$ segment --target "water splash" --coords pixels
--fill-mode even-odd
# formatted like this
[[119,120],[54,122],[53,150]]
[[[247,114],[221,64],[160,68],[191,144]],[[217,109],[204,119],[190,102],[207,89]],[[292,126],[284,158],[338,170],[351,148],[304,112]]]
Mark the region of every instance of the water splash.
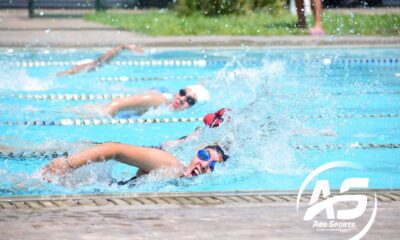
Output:
[[22,91],[26,92],[39,91],[45,91],[53,88],[54,84],[52,78],[42,79],[37,79],[28,75],[28,73],[24,70],[11,70],[13,71],[6,70],[6,68],[4,65],[4,69],[0,69],[0,91]]

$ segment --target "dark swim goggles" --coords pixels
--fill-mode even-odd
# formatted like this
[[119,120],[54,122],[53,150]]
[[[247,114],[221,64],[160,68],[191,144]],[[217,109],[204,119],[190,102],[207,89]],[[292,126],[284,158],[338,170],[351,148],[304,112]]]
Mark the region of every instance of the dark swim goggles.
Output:
[[179,95],[182,97],[186,97],[186,102],[191,106],[195,105],[197,101],[196,99],[190,96],[186,96],[187,93],[185,89],[180,89],[179,91]]

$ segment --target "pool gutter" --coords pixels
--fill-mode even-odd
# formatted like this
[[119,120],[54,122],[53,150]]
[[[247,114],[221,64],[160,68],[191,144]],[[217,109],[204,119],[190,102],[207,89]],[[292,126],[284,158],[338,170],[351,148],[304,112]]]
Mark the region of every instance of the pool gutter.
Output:
[[[28,196],[0,197],[0,209],[33,209],[63,207],[96,206],[107,206],[134,205],[138,206],[147,205],[211,205],[238,204],[267,203],[271,204],[278,203],[288,203],[297,201],[297,191],[220,191],[216,192],[202,192],[160,193],[132,193],[110,194],[82,195],[66,195],[44,196]],[[369,200],[373,200],[376,192],[378,202],[400,202],[400,189],[374,189],[366,191],[364,190],[355,191],[351,191],[345,194],[365,194]],[[310,191],[306,191],[301,197],[300,202],[309,201],[311,195]],[[334,194],[338,191],[332,191]]]

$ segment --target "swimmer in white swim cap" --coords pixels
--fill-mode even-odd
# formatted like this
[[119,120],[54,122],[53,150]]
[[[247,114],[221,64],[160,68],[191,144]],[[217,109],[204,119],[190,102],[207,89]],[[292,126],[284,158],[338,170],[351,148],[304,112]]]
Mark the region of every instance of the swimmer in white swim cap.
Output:
[[167,93],[156,90],[146,94],[141,94],[120,98],[113,99],[111,103],[106,106],[106,114],[113,116],[120,111],[127,110],[134,110],[140,114],[145,112],[151,108],[155,108],[161,105],[165,105],[173,111],[181,111],[185,109],[189,108],[199,102],[200,103],[208,101],[210,97],[208,90],[201,85],[191,85],[181,89],[175,94]]

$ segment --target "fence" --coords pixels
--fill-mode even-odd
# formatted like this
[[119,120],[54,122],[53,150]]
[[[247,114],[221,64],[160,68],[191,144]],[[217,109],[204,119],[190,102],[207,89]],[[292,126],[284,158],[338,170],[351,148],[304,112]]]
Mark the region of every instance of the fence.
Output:
[[0,8],[27,8],[29,12],[30,17],[38,16],[35,14],[35,10],[40,9],[96,9],[96,11],[100,11],[112,8],[132,9],[133,8],[166,8],[174,0],[0,0]]

